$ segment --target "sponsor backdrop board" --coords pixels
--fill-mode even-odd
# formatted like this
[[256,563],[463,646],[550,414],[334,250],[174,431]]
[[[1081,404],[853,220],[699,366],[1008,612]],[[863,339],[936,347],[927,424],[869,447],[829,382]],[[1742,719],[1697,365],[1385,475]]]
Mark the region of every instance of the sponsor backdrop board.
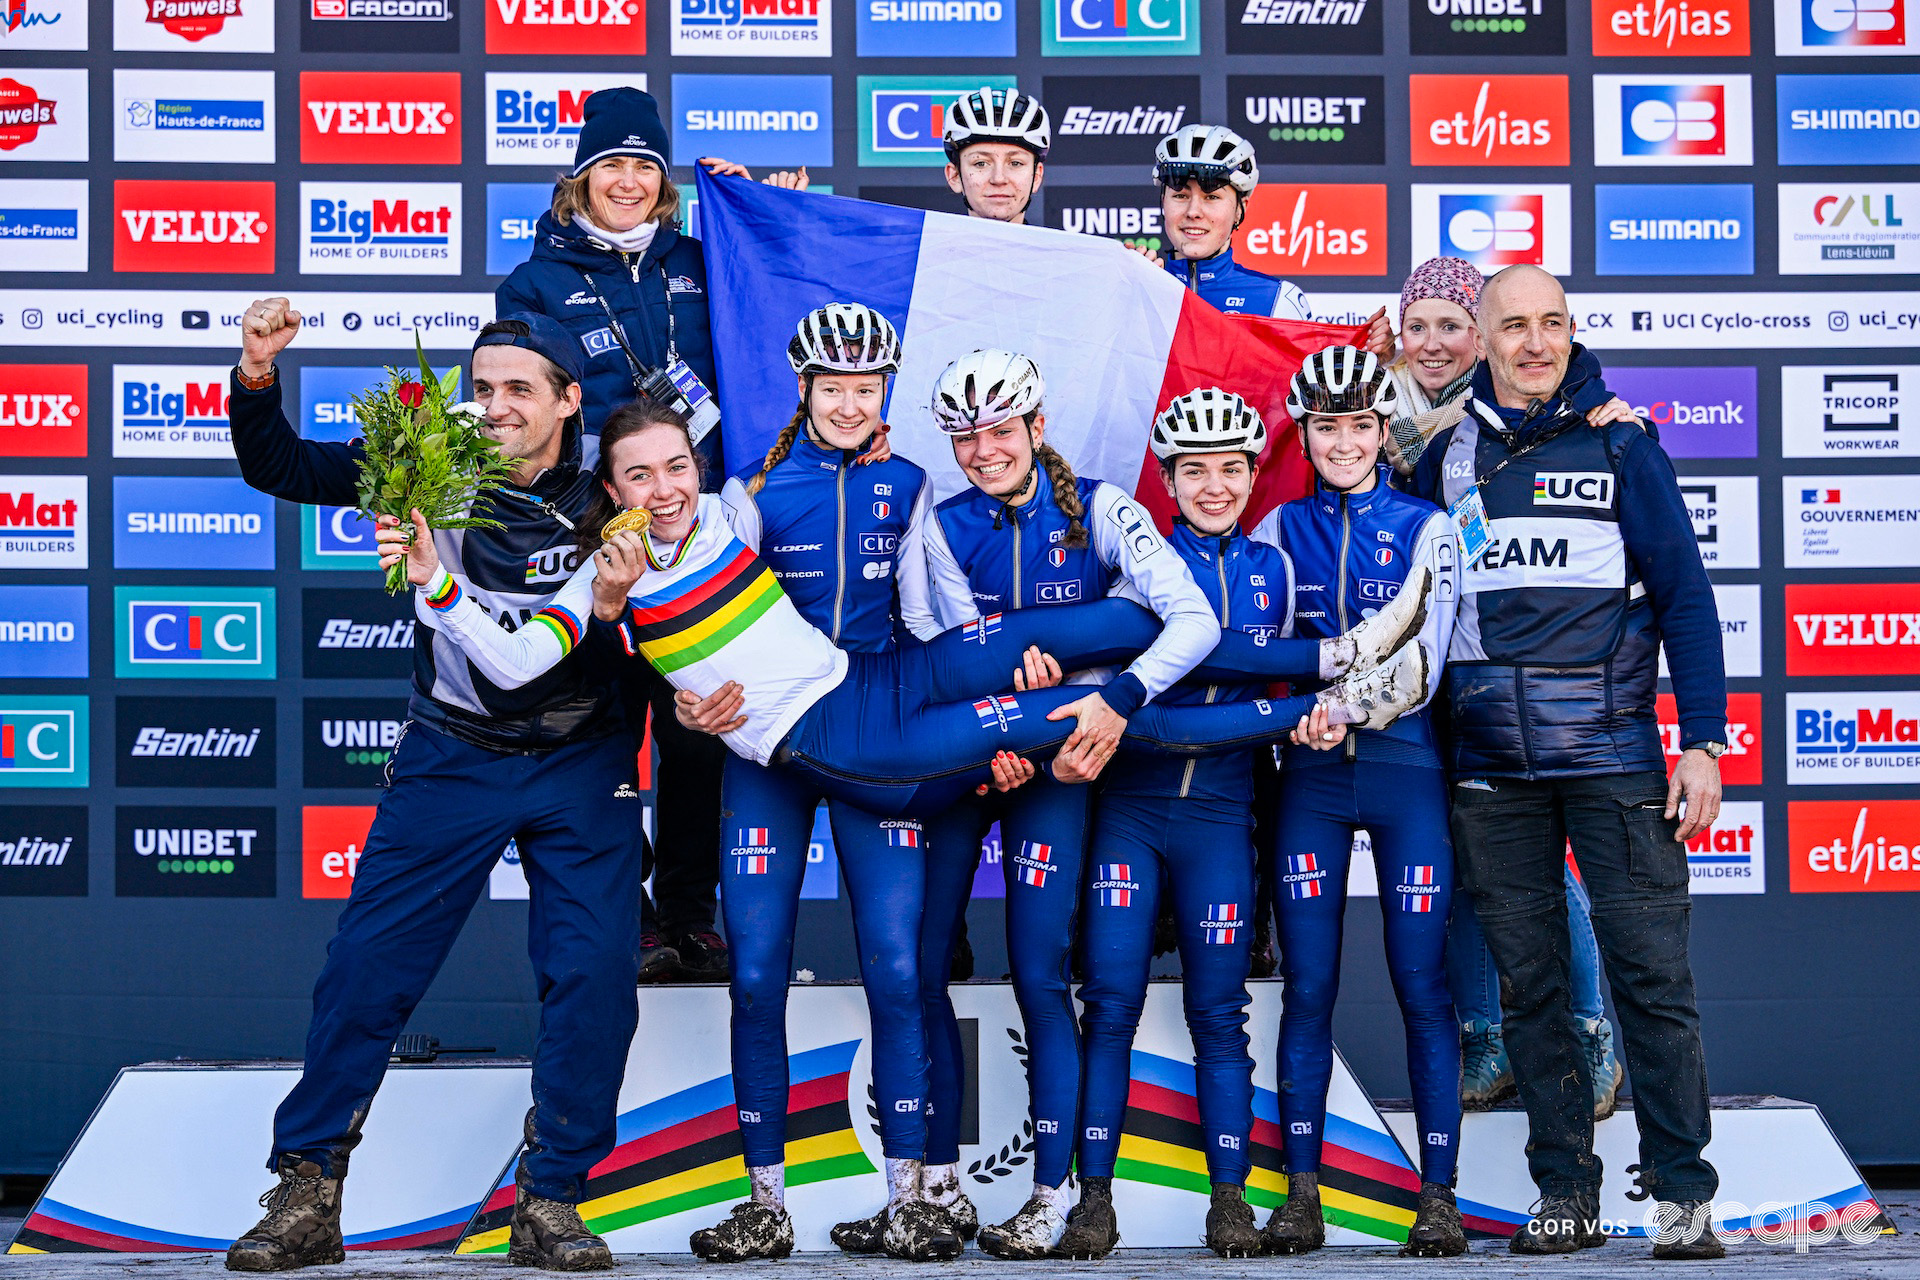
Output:
[[[0,780],[14,824],[0,834],[0,965],[67,974],[58,995],[27,992],[0,1058],[0,1090],[37,1103],[0,1112],[0,1171],[49,1171],[116,1069],[149,1053],[297,1055],[311,983],[403,723],[416,619],[371,576],[371,528],[350,510],[290,508],[244,490],[231,454],[225,386],[239,317],[250,298],[284,292],[307,318],[282,367],[288,415],[310,439],[351,439],[351,397],[422,342],[442,365],[464,352],[501,279],[526,257],[592,90],[627,83],[659,95],[680,182],[700,154],[809,172],[820,187],[915,207],[952,209],[938,138],[952,95],[983,83],[1040,93],[1053,111],[1055,145],[1033,215],[1048,225],[1168,250],[1148,167],[1159,132],[1193,122],[1226,122],[1255,143],[1264,175],[1239,236],[1243,261],[1300,282],[1322,319],[1350,322],[1395,299],[1406,270],[1434,253],[1545,266],[1568,277],[1578,331],[1672,456],[1721,613],[1735,713],[1726,819],[1690,850],[1698,975],[1717,1091],[1787,1093],[1816,1102],[1863,1159],[1920,1161],[1920,1110],[1898,1066],[1920,1054],[1920,1031],[1876,1015],[1905,996],[1884,956],[1908,945],[1920,805],[1909,737],[1919,676],[1920,241],[1920,0],[1411,0],[942,0],[11,0],[0,17],[0,674]],[[514,848],[414,1024],[416,1030],[527,1053],[534,1024]],[[1356,914],[1337,1031],[1358,1076],[1383,1097],[1408,1092],[1376,922]],[[826,980],[857,972],[830,836],[822,824],[811,856],[794,965]],[[997,845],[982,864],[971,928],[980,973],[1005,972]],[[284,957],[245,966],[209,1000],[207,955]],[[1886,1053],[1831,1061],[1872,1017]]]

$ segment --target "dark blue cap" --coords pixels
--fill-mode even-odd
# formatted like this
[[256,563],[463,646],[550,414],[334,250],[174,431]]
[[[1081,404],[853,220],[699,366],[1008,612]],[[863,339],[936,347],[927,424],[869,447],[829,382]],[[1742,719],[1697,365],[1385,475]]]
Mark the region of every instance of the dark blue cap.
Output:
[[578,177],[599,160],[617,156],[635,156],[651,160],[665,173],[668,168],[669,139],[655,98],[645,91],[625,86],[596,91],[587,97],[583,111],[583,121],[576,148],[573,176]]
[[474,350],[495,345],[512,346],[532,351],[544,357],[565,372],[574,383],[584,381],[585,354],[580,342],[553,318],[542,314],[522,311],[502,315],[485,327],[474,343]]

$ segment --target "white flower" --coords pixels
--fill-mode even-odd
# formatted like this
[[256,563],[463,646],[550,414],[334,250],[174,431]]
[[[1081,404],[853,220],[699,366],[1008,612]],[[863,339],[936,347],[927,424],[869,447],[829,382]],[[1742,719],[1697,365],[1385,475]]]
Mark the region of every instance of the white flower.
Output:
[[465,415],[481,423],[485,421],[487,414],[486,407],[476,401],[466,401],[452,406],[446,411],[450,414]]

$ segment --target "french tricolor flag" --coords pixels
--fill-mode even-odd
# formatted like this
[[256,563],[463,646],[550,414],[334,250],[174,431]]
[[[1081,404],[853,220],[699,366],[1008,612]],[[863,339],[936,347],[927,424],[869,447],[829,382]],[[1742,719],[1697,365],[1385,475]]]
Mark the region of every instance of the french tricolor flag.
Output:
[[1432,913],[1433,906],[1434,867],[1430,865],[1404,866],[1402,895],[1402,909],[1416,913]]
[[769,870],[769,859],[767,855],[748,855],[737,857],[738,874],[753,875],[767,874]]
[[1803,505],[1813,505],[1838,504],[1842,501],[1840,489],[1803,489],[1802,494]]
[[1112,240],[1040,227],[1025,227],[714,177],[701,168],[696,175],[728,458],[759,458],[792,412],[795,388],[783,354],[801,316],[831,301],[859,301],[886,314],[901,333],[905,357],[888,409],[892,448],[929,471],[937,501],[967,484],[927,409],[934,380],[951,360],[978,347],[1012,348],[1034,357],[1047,383],[1048,439],[1081,474],[1128,487],[1167,529],[1173,509],[1147,445],[1152,419],[1174,397],[1198,386],[1219,386],[1241,394],[1262,413],[1271,440],[1246,519],[1253,522],[1277,504],[1310,491],[1311,475],[1284,410],[1286,383],[1307,354],[1336,343],[1364,341],[1362,328],[1224,316],[1168,274]]
[[889,829],[889,847],[922,848],[922,834],[920,830],[913,828],[904,828],[897,827]]
[[1205,941],[1210,944],[1221,945],[1231,945],[1236,942],[1240,919],[1238,903],[1210,904],[1207,909],[1207,918],[1204,922]]
[[771,845],[770,830],[766,828],[739,829],[739,845],[746,847],[761,847]]

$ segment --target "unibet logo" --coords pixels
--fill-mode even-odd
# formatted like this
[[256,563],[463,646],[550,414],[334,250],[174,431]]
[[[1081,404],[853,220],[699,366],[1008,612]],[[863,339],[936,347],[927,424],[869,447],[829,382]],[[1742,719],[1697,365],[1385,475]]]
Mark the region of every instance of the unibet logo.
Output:
[[302,72],[300,76],[301,160],[305,163],[405,164],[458,164],[461,160],[459,72],[422,73]]
[[1568,165],[1568,78],[1563,75],[1415,75],[1410,78],[1410,105],[1412,128],[1412,162],[1417,165]]
[[145,20],[189,41],[197,42],[222,32],[227,18],[243,17],[243,0],[146,0]]
[[121,180],[114,183],[114,267],[116,271],[186,273],[271,273],[274,268],[274,182],[198,182]]
[[592,54],[598,56],[639,55],[646,53],[646,24],[643,0],[487,0],[485,51],[490,54]]
[[37,140],[40,128],[56,124],[57,101],[40,98],[35,89],[9,77],[0,77],[0,152],[12,151]]
[[1545,56],[1563,56],[1566,52],[1567,0],[1413,0],[1409,17],[1411,48],[1422,54],[1467,56],[1491,54]]
[[86,420],[87,368],[83,365],[0,365],[0,455],[22,457],[81,457],[87,454]]

